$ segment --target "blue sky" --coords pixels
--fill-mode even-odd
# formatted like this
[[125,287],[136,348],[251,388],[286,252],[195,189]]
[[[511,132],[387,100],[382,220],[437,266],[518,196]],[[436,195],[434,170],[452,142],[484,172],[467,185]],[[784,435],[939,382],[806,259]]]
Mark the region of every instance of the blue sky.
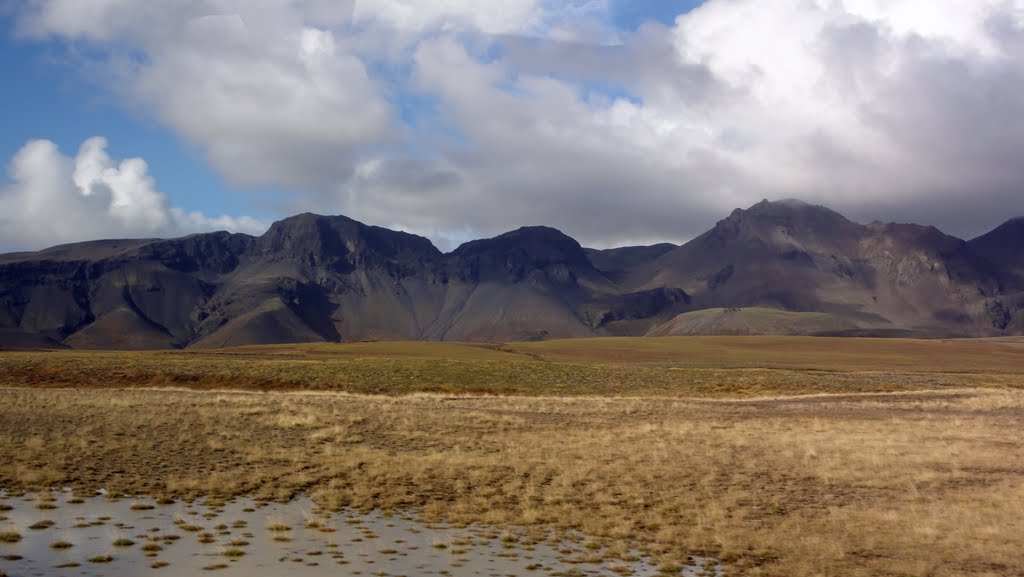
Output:
[[1,17],[2,37],[0,41],[0,68],[3,72],[5,89],[0,90],[0,123],[4,127],[0,134],[0,159],[10,159],[28,140],[41,139],[53,140],[66,154],[72,155],[87,138],[99,135],[109,138],[111,155],[116,158],[139,157],[146,159],[161,189],[183,206],[218,214],[258,213],[273,216],[233,187],[229,186],[204,164],[201,152],[183,142],[159,123],[123,105],[116,95],[89,81],[68,59],[69,46],[63,43],[46,43],[16,38],[11,17]]
[[[69,44],[17,39],[14,19],[0,16],[3,36],[0,40],[0,70],[4,71],[6,89],[0,91],[0,107],[4,129],[0,134],[0,158],[9,159],[30,139],[51,139],[67,154],[71,154],[89,137],[103,134],[109,141],[109,152],[114,158],[141,157],[148,162],[151,174],[173,202],[184,207],[214,214],[248,214],[267,219],[280,217],[273,205],[274,196],[286,195],[288,191],[261,189],[263,202],[254,202],[253,195],[227,183],[205,164],[201,151],[189,145],[154,120],[125,106],[117,96],[90,82],[68,59]],[[677,16],[700,4],[699,0],[619,0],[612,5],[608,20],[615,27],[629,31],[651,21],[671,26]],[[417,95],[402,95],[396,104],[405,118],[415,118],[419,107],[430,104]]]
[[522,225],[551,224],[594,247],[685,240],[700,234],[726,213],[766,198],[798,198],[830,206],[859,221],[892,220],[928,223],[964,237],[983,232],[1010,215],[1024,214],[1024,173],[1014,156],[1024,143],[1014,121],[1023,115],[1024,0],[901,0],[849,3],[780,0],[765,11],[765,0],[505,0],[499,9],[477,1],[353,0],[349,4],[316,0],[153,2],[146,0],[43,0],[21,3],[0,1],[0,158],[10,169],[0,183],[0,252],[105,236],[169,236],[224,228],[258,235],[271,221],[302,211],[339,214],[428,236],[446,250],[462,239],[497,234]]
[[688,12],[702,3],[698,0],[683,0],[679,1],[665,0],[619,0],[612,5],[611,18],[615,26],[626,29],[634,29],[646,22],[657,22],[667,25],[672,25],[679,14]]

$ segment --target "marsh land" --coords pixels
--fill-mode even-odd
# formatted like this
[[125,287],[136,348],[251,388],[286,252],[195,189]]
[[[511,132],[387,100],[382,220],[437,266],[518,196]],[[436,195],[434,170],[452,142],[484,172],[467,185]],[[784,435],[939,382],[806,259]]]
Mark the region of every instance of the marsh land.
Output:
[[557,535],[583,535],[605,561],[628,557],[638,549],[670,575],[694,555],[719,559],[729,575],[878,575],[983,576],[1024,575],[1020,554],[1024,524],[1024,341],[1012,339],[939,341],[788,338],[670,338],[662,339],[605,339],[498,345],[391,343],[273,346],[202,352],[0,352],[0,488],[14,493],[68,487],[90,496],[96,489],[168,500],[246,497],[274,502],[307,496],[324,509],[413,513],[424,522],[477,523],[557,542]]

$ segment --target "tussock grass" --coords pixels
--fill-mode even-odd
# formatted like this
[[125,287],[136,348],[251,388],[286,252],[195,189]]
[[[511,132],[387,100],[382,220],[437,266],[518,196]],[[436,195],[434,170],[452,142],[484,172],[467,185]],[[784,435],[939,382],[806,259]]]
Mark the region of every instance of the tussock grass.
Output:
[[88,559],[89,563],[100,564],[104,564],[113,562],[114,558],[112,555],[106,554],[102,554],[100,555],[94,556]]
[[[222,353],[146,353],[135,356],[75,353],[46,360],[19,356],[14,363],[36,363],[21,376],[53,374],[51,385],[65,380],[66,360],[82,354],[85,376],[104,367],[115,385],[165,365],[169,375],[199,374],[200,389],[236,369],[243,380],[265,371],[289,383],[291,368],[314,389],[335,389],[375,366],[368,390],[406,396],[369,396],[338,393],[280,394],[146,390],[0,389],[0,485],[18,492],[60,486],[181,499],[251,495],[260,500],[284,500],[306,491],[325,509],[416,510],[428,521],[526,528],[532,542],[551,534],[579,535],[598,552],[611,545],[624,558],[634,546],[667,568],[686,565],[687,554],[722,559],[732,576],[914,575],[982,577],[1021,574],[1020,535],[1024,535],[1024,447],[1024,389],[1001,351],[1020,351],[1018,341],[965,342],[859,342],[831,353],[836,373],[800,363],[800,351],[779,351],[774,366],[756,368],[726,358],[717,368],[696,366],[722,351],[742,351],[748,340],[673,342],[656,340],[619,359],[620,339],[584,343],[556,342],[493,348],[469,346],[440,363],[450,345],[392,345],[384,357],[376,344],[235,350]],[[776,338],[748,354],[766,364]],[[519,397],[449,394],[508,390]],[[421,393],[449,381],[443,395]],[[796,341],[792,348],[819,346],[818,341]],[[700,344],[704,357],[683,358]],[[203,531],[181,518],[179,529]],[[28,443],[19,431],[31,431],[38,440]],[[933,371],[924,365],[927,354],[935,354]]]
[[0,543],[8,543],[8,544],[21,542],[22,538],[22,535],[16,531],[2,531],[0,534]]

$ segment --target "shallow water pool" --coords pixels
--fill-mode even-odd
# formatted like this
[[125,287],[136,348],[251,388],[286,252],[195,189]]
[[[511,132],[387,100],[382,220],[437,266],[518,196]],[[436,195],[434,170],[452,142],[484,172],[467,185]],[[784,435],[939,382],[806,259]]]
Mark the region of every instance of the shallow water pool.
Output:
[[[616,559],[597,546],[580,539],[554,545],[492,528],[472,526],[463,528],[424,524],[407,517],[369,514],[321,512],[307,497],[284,503],[257,503],[246,498],[223,503],[209,502],[158,504],[152,499],[110,499],[101,495],[79,502],[67,491],[43,498],[38,495],[0,498],[0,509],[0,568],[10,577],[62,575],[79,576],[137,577],[143,575],[199,575],[208,573],[252,577],[291,575],[316,576],[411,576],[618,575],[652,576],[659,570],[644,558]],[[691,577],[720,575],[721,570],[705,559],[695,558],[677,574]]]

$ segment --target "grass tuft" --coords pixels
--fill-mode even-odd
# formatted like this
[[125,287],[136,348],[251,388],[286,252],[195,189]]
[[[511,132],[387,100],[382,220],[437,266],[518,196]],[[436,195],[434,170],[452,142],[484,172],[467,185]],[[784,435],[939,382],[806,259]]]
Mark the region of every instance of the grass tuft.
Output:
[[102,554],[95,556],[91,557],[87,560],[91,563],[98,564],[104,564],[113,562],[114,558],[111,554]]

